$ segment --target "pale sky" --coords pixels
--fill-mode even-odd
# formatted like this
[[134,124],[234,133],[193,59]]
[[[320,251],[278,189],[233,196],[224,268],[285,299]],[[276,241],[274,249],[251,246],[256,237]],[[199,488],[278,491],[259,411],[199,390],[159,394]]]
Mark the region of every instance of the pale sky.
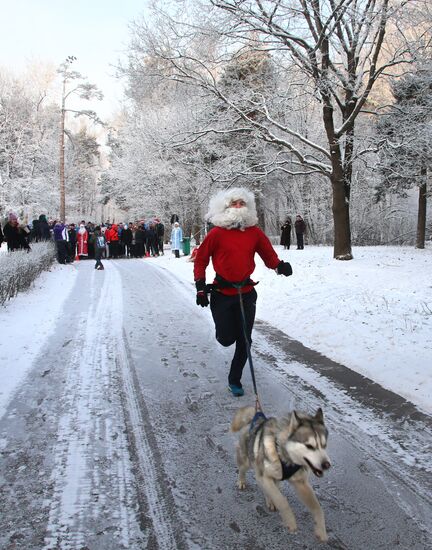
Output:
[[33,61],[49,62],[58,67],[70,54],[78,57],[73,68],[87,77],[89,81],[96,84],[105,95],[104,101],[90,107],[97,110],[103,118],[115,111],[121,96],[121,86],[114,77],[115,69],[109,65],[116,64],[128,42],[128,24],[145,11],[147,0],[0,0],[1,25],[0,30],[0,66],[6,67],[18,74],[24,70],[27,64]]

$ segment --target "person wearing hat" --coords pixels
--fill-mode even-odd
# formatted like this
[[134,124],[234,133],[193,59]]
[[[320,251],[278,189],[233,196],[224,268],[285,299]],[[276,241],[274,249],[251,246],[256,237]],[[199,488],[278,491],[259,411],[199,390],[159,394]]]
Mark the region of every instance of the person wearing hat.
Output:
[[163,249],[164,241],[164,235],[165,227],[164,225],[159,218],[155,218],[155,229],[157,237],[158,251],[160,255],[164,255],[164,247]]
[[17,216],[11,212],[8,217],[8,220],[3,229],[4,234],[4,238],[7,242],[8,251],[13,251],[23,249],[25,249],[29,252],[31,249],[27,241],[25,234],[19,226]]
[[179,258],[180,256],[181,243],[183,239],[182,230],[180,226],[179,222],[175,221],[173,225],[173,230],[172,228],[170,243],[171,241],[171,250],[175,252],[174,253],[176,258]]
[[[228,389],[235,396],[242,396],[244,392],[241,382],[242,372],[247,359],[247,344],[244,336],[243,321],[240,305],[240,291],[243,305],[247,337],[250,346],[252,341],[251,337],[255,316],[257,294],[254,288],[255,284],[250,278],[255,268],[254,256],[257,252],[268,268],[275,270],[278,274],[288,276],[293,273],[290,264],[279,259],[268,238],[258,226],[254,194],[243,188],[233,188],[218,193],[211,200],[206,218],[214,225],[198,249],[194,264],[194,276],[197,293],[196,304],[205,308],[209,303],[215,325],[217,342],[226,347],[235,344],[235,350],[228,377]],[[210,302],[207,295],[206,270],[211,258],[216,274],[211,291]]]
[[297,250],[303,250],[304,248],[304,234],[306,230],[306,225],[301,215],[297,214],[295,224],[295,230],[297,242]]

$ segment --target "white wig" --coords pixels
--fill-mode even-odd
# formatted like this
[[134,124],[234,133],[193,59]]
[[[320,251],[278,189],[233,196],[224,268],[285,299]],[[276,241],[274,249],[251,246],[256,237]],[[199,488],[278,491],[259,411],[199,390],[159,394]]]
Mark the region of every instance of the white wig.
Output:
[[[252,192],[244,188],[231,188],[231,189],[220,191],[210,199],[209,208],[206,219],[214,225],[228,229],[238,228],[243,230],[247,227],[251,227],[257,225],[258,221],[254,196]],[[231,201],[242,200],[245,202],[245,207],[237,208],[230,207]]]

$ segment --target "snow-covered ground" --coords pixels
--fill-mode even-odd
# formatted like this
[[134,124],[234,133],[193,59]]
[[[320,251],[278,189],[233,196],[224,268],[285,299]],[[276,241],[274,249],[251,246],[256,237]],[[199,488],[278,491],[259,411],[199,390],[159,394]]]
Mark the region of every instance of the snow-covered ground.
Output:
[[[55,338],[55,327],[62,314],[62,306],[74,285],[77,271],[73,265],[63,266],[55,264],[51,271],[42,274],[28,291],[20,294],[8,302],[4,307],[0,307],[0,417],[3,415],[10,397],[18,387],[35,360],[48,338]],[[68,322],[65,316],[64,323]]]
[[[275,246],[280,258],[291,262],[295,274],[288,278],[278,276],[263,265],[259,257],[253,279],[261,281],[257,288],[258,294],[257,317],[276,327],[291,337],[379,383],[409,400],[425,411],[432,413],[432,249],[421,250],[405,247],[373,247],[355,248],[353,261],[343,262],[333,260],[331,247],[307,247],[302,251],[293,250],[285,251]],[[33,288],[17,297],[0,310],[0,414],[2,414],[10,396],[21,381],[47,339],[55,338],[54,327],[62,312],[63,303],[73,288],[76,275],[76,266],[57,266],[39,278]],[[164,257],[143,259],[169,271],[179,278],[190,283],[190,300],[195,301],[193,281],[193,264],[184,256],[176,260],[168,249]],[[213,273],[209,267],[208,274],[209,282]],[[121,260],[125,267],[128,260]]]
[[[333,260],[331,247],[307,247],[302,251],[288,250],[275,246],[280,258],[293,264],[293,277],[285,278],[266,268],[257,255],[256,260],[257,266],[252,279],[260,281],[258,287],[257,318],[264,320],[305,345],[365,376],[414,403],[422,410],[432,413],[432,249],[419,250],[409,247],[367,247],[355,248],[353,261],[344,262]],[[193,264],[184,257],[176,259],[167,251],[164,257],[147,259],[171,271],[181,279],[193,282]],[[209,282],[214,272],[209,267],[207,278]]]

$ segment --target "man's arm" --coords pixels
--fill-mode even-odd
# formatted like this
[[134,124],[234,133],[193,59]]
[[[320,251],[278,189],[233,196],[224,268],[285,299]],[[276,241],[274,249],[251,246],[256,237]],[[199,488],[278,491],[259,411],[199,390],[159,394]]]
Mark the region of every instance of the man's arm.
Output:
[[266,235],[258,228],[259,234],[257,252],[260,256],[264,262],[267,267],[271,269],[275,269],[279,276],[280,275],[288,276],[292,275],[292,269],[290,264],[279,259],[270,241]]

